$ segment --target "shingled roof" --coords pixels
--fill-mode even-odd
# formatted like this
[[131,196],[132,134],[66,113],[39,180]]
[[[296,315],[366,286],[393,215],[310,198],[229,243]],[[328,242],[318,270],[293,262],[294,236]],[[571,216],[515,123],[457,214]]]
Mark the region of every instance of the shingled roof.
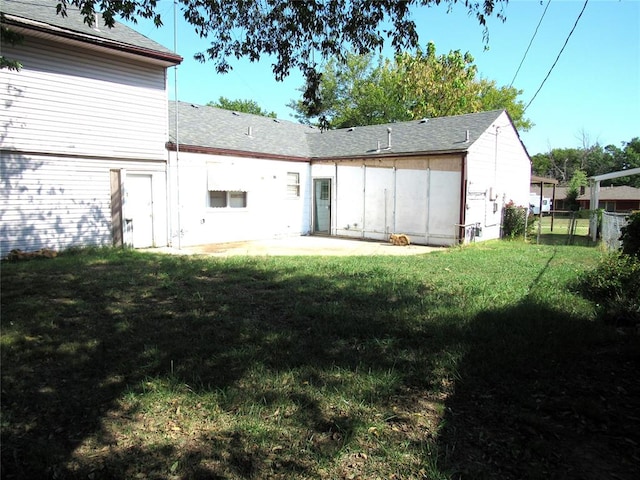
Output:
[[92,28],[84,22],[84,18],[76,7],[68,5],[66,18],[56,12],[56,7],[60,0],[1,0],[0,5],[0,10],[4,15],[3,23],[18,30],[23,29],[75,40],[115,50],[122,51],[155,59],[171,64],[176,64],[182,61],[181,57],[160,44],[148,38],[123,24],[118,22],[111,28],[106,26],[101,16],[97,16],[97,22]]
[[[319,131],[315,128],[297,123],[244,113],[235,112],[218,108],[182,102],[178,102],[179,122],[179,144],[181,148],[198,147],[205,149],[240,153],[308,159],[311,155],[306,134],[311,131]],[[175,136],[176,102],[169,102],[170,133],[169,137],[170,143],[175,144]]]
[[[500,110],[388,124],[323,131],[293,122],[229,111],[211,107],[179,102],[179,144],[193,147],[314,159],[366,157],[379,154],[394,155],[464,152],[492,125],[504,111]],[[170,102],[170,142],[175,144],[175,102]]]

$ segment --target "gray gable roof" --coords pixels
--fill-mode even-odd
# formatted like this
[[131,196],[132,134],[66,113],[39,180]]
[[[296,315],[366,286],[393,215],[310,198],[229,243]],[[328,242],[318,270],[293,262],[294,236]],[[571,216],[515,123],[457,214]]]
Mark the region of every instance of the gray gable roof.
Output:
[[[322,132],[316,128],[288,121],[229,111],[211,107],[179,102],[179,144],[214,149],[306,158],[337,158],[360,157],[382,154],[396,154],[400,155],[424,153],[464,152],[490,127],[503,112],[499,110],[423,120],[332,130]],[[175,144],[175,102],[170,102],[170,141]],[[391,146],[387,149],[390,129]]]
[[387,124],[326,131],[319,135],[309,136],[310,147],[315,156],[327,158],[369,155],[378,153],[393,154],[452,152],[464,152],[487,130],[503,111],[492,111]]
[[[292,157],[309,158],[311,154],[307,140],[307,133],[316,129],[307,125],[250,114],[234,112],[214,107],[178,102],[179,120],[179,144],[224,150]],[[169,102],[170,142],[175,144],[175,102]]]
[[0,10],[5,16],[5,22],[10,25],[14,25],[38,30],[57,35],[100,44],[106,47],[134,50],[138,54],[158,57],[178,64],[183,59],[165,47],[117,21],[113,28],[106,27],[102,18],[99,14],[97,24],[91,27],[84,22],[84,18],[76,7],[68,5],[66,18],[56,12],[56,7],[60,0],[1,0],[0,5]]

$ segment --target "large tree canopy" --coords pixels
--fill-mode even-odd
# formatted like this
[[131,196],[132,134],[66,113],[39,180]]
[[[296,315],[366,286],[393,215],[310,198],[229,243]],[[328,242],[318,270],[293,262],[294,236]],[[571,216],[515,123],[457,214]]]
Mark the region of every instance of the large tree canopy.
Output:
[[296,112],[298,119],[306,123],[316,123],[328,128],[339,128],[410,120],[427,117],[437,117],[506,108],[519,131],[527,131],[533,124],[524,117],[524,103],[516,99],[522,92],[513,87],[497,87],[495,82],[476,77],[477,71],[473,57],[468,53],[463,54],[457,50],[441,55],[436,54],[435,44],[430,42],[424,52],[419,48],[415,54],[401,53],[392,61],[381,57],[375,62],[373,54],[364,55],[348,54],[344,62],[329,61],[323,71],[318,87],[320,101],[311,108],[303,99],[289,104]]
[[[493,15],[504,21],[504,7],[509,0],[307,0],[303,1],[271,0],[242,1],[236,0],[177,0],[184,17],[200,36],[210,40],[210,47],[205,51],[195,53],[196,59],[213,61],[218,72],[228,72],[232,67],[228,59],[245,57],[257,62],[263,55],[271,55],[275,58],[272,68],[276,80],[282,80],[295,68],[302,70],[307,82],[304,99],[312,106],[317,100],[316,92],[320,80],[319,65],[329,58],[344,59],[350,50],[360,55],[381,49],[387,40],[397,53],[418,47],[419,40],[411,10],[442,4],[462,4],[484,29],[484,37],[489,38],[485,20]],[[106,24],[112,26],[118,16],[131,21],[141,18],[153,19],[156,25],[161,26],[163,21],[156,0],[60,0],[57,11],[64,16],[68,4],[79,7],[87,23],[93,25],[95,14],[100,12]]]

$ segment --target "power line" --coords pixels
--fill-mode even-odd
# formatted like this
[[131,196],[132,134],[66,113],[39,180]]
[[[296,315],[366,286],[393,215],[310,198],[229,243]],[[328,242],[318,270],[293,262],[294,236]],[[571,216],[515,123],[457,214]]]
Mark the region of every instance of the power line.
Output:
[[544,10],[537,26],[527,48],[511,82],[509,86],[510,87],[512,86],[525,60],[529,50],[537,34],[539,28],[545,15],[551,1],[552,0],[548,0],[547,4]]
[[575,22],[573,27],[569,33],[565,42],[554,62],[538,89],[532,98],[523,110],[523,114],[525,112],[534,100],[542,88],[558,61],[566,46],[578,23],[582,15],[585,10],[589,0],[585,0],[583,7]]

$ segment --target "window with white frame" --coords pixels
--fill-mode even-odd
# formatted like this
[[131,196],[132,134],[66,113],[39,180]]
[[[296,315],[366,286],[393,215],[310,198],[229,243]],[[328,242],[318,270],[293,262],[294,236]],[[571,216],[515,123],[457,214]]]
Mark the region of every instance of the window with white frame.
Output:
[[300,174],[296,172],[287,172],[287,196],[291,198],[296,198],[300,197]]
[[247,208],[247,192],[241,191],[210,190],[208,198],[210,208]]

